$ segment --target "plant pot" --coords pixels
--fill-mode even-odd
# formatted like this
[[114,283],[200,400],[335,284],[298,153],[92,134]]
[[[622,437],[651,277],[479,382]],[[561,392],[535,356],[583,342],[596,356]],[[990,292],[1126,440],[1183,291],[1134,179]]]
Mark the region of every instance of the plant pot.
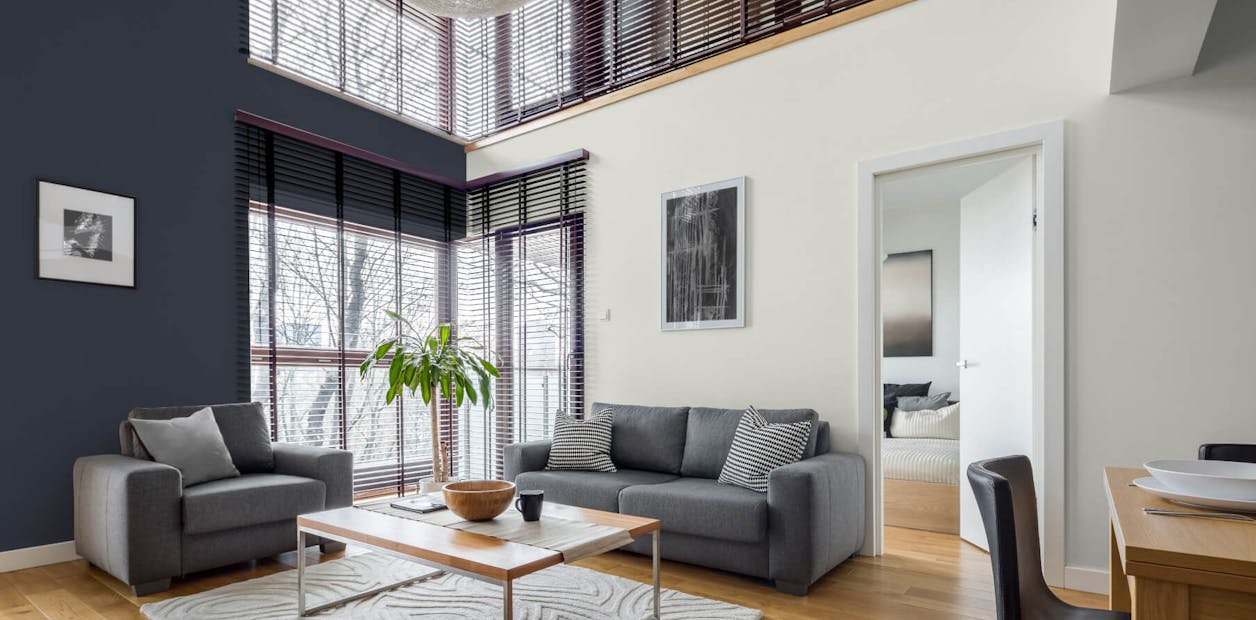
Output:
[[440,493],[446,484],[459,481],[455,476],[446,481],[438,483],[434,478],[429,476],[420,479],[418,493],[423,494]]

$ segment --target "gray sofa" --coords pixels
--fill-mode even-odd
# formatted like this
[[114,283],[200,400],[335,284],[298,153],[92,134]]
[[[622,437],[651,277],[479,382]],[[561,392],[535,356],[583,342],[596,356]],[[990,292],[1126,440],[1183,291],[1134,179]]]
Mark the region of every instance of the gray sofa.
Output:
[[[550,446],[549,440],[507,445],[504,454],[505,476],[523,490],[544,490],[547,501],[655,518],[662,520],[662,554],[665,558],[771,580],[779,591],[804,596],[811,584],[856,552],[863,545],[865,512],[865,464],[859,455],[830,452],[828,424],[818,420],[814,410],[758,410],[772,423],[814,420],[803,460],[771,471],[767,494],[717,482],[743,410],[679,407],[650,407],[594,403],[593,412],[610,405],[614,410],[611,457],[619,471],[612,473],[545,470]],[[650,541],[644,537],[628,547],[631,552],[650,554]]]
[[[179,469],[153,461],[139,441],[128,419],[168,419],[189,415],[205,406],[138,408],[120,426],[121,454],[80,457],[74,465],[74,520],[76,551],[80,556],[131,586],[138,597],[168,589],[172,577],[290,551],[296,548],[296,515],[352,504],[352,454],[346,451],[271,442],[265,416],[259,403],[211,405],[217,424],[240,476],[183,487]],[[342,550],[344,544],[312,538],[310,544],[319,544],[324,552]]]

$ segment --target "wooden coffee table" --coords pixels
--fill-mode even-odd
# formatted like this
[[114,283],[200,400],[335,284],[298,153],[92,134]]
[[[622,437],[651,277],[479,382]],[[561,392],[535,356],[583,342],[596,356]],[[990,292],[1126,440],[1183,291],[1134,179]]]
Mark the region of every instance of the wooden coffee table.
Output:
[[[352,507],[347,507],[298,516],[297,581],[298,615],[305,616],[407,584],[437,576],[442,573],[426,574],[307,608],[305,602],[305,554],[307,534],[354,544],[448,572],[500,585],[503,590],[503,618],[513,619],[512,580],[564,562],[562,554],[556,551]],[[660,597],[660,520],[545,502],[542,519],[552,517],[623,528],[635,539],[646,534],[652,534],[653,570],[653,617],[659,619]]]

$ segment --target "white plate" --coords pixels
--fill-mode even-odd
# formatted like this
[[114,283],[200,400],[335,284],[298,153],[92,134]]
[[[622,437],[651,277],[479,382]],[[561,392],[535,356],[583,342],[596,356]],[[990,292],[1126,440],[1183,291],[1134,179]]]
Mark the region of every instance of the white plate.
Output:
[[1225,499],[1182,493],[1166,487],[1162,482],[1152,477],[1143,477],[1134,480],[1133,484],[1139,488],[1170,501],[1195,507],[1241,512],[1256,512],[1256,501]]
[[1156,460],[1143,464],[1148,472],[1168,488],[1185,494],[1250,501],[1256,501],[1256,463],[1204,460]]

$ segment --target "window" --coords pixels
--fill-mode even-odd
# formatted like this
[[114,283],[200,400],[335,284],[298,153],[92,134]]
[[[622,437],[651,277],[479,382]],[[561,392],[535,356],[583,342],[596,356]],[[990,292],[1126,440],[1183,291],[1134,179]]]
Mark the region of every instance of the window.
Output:
[[417,398],[405,397],[385,406],[386,366],[360,380],[357,368],[378,342],[394,334],[397,327],[384,311],[396,311],[420,327],[452,320],[461,334],[474,336],[501,354],[493,408],[443,406],[442,439],[452,447],[453,474],[468,477],[500,477],[502,445],[549,436],[555,410],[583,410],[583,163],[566,163],[476,189],[455,188],[242,123],[237,128],[238,175],[237,194],[241,206],[242,292],[249,331],[243,392],[265,405],[276,441],[349,449],[355,454],[354,488],[357,496],[404,491],[432,471],[428,408]]
[[472,140],[635,83],[860,4],[870,0],[536,0],[507,15],[483,20],[452,20],[424,14],[404,0],[246,0],[246,48],[250,56],[421,123]]

